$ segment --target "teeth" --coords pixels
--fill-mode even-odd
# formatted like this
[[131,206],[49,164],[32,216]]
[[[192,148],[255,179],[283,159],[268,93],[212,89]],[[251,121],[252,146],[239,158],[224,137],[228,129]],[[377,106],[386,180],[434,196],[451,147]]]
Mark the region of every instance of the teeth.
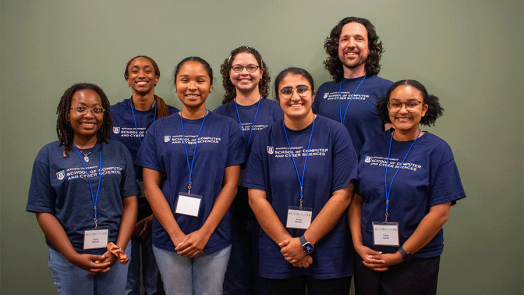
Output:
[[144,86],[148,83],[146,82],[137,82],[137,84],[141,86]]

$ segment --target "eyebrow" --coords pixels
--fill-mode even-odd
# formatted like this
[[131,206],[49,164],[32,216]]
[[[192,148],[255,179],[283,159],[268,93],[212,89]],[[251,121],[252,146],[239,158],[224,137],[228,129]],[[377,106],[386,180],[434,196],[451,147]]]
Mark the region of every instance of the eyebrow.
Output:
[[[418,99],[414,98],[410,98],[406,100],[410,101],[414,101],[412,100],[418,101]],[[390,100],[402,101],[400,99],[396,98],[392,98]]]

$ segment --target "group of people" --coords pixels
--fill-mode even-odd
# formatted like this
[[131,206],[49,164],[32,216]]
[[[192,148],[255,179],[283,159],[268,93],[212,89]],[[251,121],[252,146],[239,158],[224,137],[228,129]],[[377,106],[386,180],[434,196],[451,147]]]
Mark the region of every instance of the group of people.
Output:
[[443,112],[437,97],[428,93],[422,84],[414,80],[402,80],[395,83],[379,77],[382,45],[371,22],[363,18],[347,17],[336,24],[324,45],[329,58],[323,63],[335,81],[323,83],[316,91],[312,76],[305,69],[293,67],[283,70],[276,76],[273,87],[276,101],[269,99],[270,79],[269,70],[260,53],[254,47],[242,46],[234,49],[220,67],[225,93],[222,105],[212,111],[206,109],[206,100],[214,87],[212,67],[201,57],[186,57],[176,67],[173,75],[176,92],[182,104],[181,111],[168,105],[153,92],[160,77],[159,66],[148,56],[136,56],[127,63],[124,76],[132,91],[132,97],[112,106],[103,91],[94,84],[78,83],[66,90],[57,108],[57,140],[43,147],[35,159],[26,211],[35,212],[49,248],[49,265],[59,294],[139,294],[142,280],[147,294],[306,294],[349,294],[353,275],[357,294],[436,294],[440,254],[443,250],[442,226],[448,219],[451,206],[465,195],[451,149],[441,138],[420,129],[420,125],[432,125]]

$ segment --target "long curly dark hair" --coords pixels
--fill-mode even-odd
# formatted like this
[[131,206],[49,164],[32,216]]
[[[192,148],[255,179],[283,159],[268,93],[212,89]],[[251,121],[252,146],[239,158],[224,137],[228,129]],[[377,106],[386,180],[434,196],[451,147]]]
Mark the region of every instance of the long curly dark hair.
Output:
[[57,108],[57,115],[58,115],[56,128],[59,141],[60,141],[60,146],[64,146],[64,156],[67,156],[67,153],[72,150],[74,137],[74,131],[70,124],[68,117],[71,107],[71,102],[74,95],[77,91],[84,90],[93,90],[100,96],[102,103],[102,107],[105,111],[103,117],[103,122],[96,134],[99,143],[103,142],[106,143],[110,136],[110,131],[112,127],[112,121],[110,115],[110,104],[108,98],[100,87],[94,84],[86,83],[77,83],[68,88],[64,93]]
[[[168,106],[162,98],[156,95],[154,95],[156,104],[157,104],[157,118],[163,118],[169,116],[169,110]],[[160,70],[156,62],[151,58],[147,56],[141,55],[134,57],[128,61],[124,74],[125,81],[126,80],[127,80],[129,76],[129,67],[132,61],[140,57],[147,59],[152,65],[154,69],[155,73],[156,76],[160,77]]]
[[361,24],[366,28],[368,35],[368,42],[369,54],[366,60],[365,67],[367,77],[368,76],[378,75],[381,67],[380,62],[381,56],[384,51],[382,43],[376,33],[375,28],[369,20],[363,18],[353,17],[346,17],[339,22],[331,31],[330,36],[325,39],[324,47],[329,57],[323,62],[325,67],[325,68],[336,82],[340,82],[343,77],[343,65],[339,58],[338,53],[339,40],[342,29],[347,23],[356,22]]
[[398,86],[403,85],[415,87],[417,89],[422,92],[423,98],[423,104],[428,105],[428,109],[426,112],[425,116],[421,118],[420,124],[424,125],[429,126],[435,125],[436,120],[443,115],[444,110],[440,105],[439,98],[434,95],[429,95],[425,87],[419,82],[415,80],[401,80],[394,83],[388,90],[387,94],[379,99],[377,103],[376,108],[377,112],[383,121],[387,123],[391,123],[389,116],[389,111],[387,107],[392,91],[396,89]]
[[235,56],[239,53],[246,52],[251,54],[255,57],[262,72],[262,76],[258,84],[260,93],[262,98],[267,98],[269,90],[269,86],[271,78],[270,77],[269,71],[259,52],[255,48],[248,46],[241,46],[233,50],[232,50],[228,58],[224,60],[224,62],[221,66],[220,72],[223,78],[223,85],[225,92],[222,104],[225,104],[233,100],[236,96],[236,91],[235,87],[230,80],[230,72]]

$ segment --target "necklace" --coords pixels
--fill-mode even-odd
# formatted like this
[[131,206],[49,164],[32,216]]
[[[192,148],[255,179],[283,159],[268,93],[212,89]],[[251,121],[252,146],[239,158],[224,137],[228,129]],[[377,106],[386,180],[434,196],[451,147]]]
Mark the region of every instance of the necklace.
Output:
[[81,151],[78,151],[85,157],[83,158],[85,162],[89,162],[89,157],[88,157],[91,153],[93,151],[90,151],[90,152],[86,154]]

